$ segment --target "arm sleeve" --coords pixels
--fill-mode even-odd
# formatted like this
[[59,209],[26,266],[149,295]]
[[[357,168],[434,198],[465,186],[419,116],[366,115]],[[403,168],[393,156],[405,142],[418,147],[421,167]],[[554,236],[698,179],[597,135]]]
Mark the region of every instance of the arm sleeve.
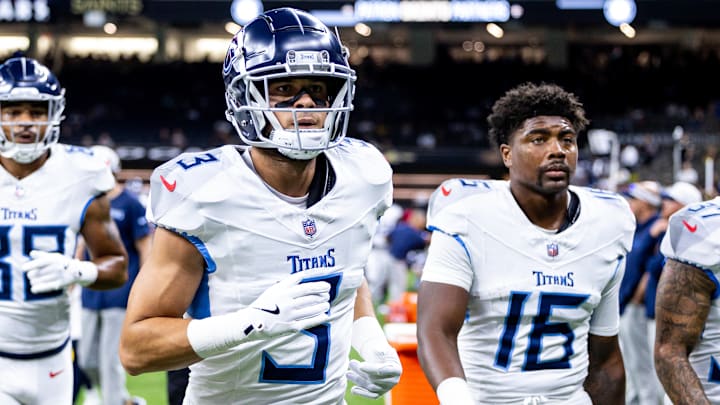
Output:
[[433,233],[429,248],[426,262],[422,274],[421,281],[426,281],[442,283],[454,285],[470,291],[473,279],[473,272],[469,253],[466,248],[466,243],[458,236],[449,235],[436,229]]

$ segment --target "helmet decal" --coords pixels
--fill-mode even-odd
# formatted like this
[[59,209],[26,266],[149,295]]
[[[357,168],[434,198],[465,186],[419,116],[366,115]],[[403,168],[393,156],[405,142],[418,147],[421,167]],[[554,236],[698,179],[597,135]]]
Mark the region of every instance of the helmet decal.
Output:
[[239,58],[241,54],[241,50],[238,46],[238,39],[236,35],[232,39],[225,58],[223,68],[223,75],[227,75],[233,69],[237,70],[237,63],[239,62]]

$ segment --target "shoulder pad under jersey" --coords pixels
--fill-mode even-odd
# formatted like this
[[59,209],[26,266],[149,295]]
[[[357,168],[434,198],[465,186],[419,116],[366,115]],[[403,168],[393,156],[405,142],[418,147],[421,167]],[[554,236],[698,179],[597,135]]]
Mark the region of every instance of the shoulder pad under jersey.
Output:
[[698,268],[720,271],[720,196],[712,200],[686,206],[670,217],[668,228],[661,244],[661,252],[666,257],[697,266]]
[[58,164],[68,176],[78,179],[83,179],[91,189],[91,193],[95,195],[109,191],[115,186],[115,180],[113,174],[105,161],[93,153],[91,149],[79,146],[63,144],[56,144],[51,147],[51,154],[56,155],[52,158],[57,159]]
[[371,144],[361,140],[346,137],[337,147],[330,149],[325,152],[331,161],[338,160],[343,164],[347,164],[356,175],[361,177],[367,182],[374,185],[383,184],[392,181],[392,168],[382,153],[376,147]]
[[[586,187],[571,186],[570,190],[576,193],[580,199],[580,205],[581,215],[589,215],[594,217],[592,222],[600,227],[606,227],[608,234],[618,235],[616,232],[621,232],[623,236],[621,240],[624,250],[629,251],[632,247],[636,223],[635,217],[626,199],[622,196],[614,192],[610,191]],[[602,231],[599,227],[596,231]]]
[[498,181],[494,180],[468,179],[454,178],[444,181],[431,195],[428,205],[428,223],[444,208],[470,196],[482,193],[486,193],[491,191],[498,186]]
[[[161,218],[173,209],[188,210],[187,215],[191,215],[191,208],[184,206],[193,203],[188,200],[190,196],[223,170],[223,160],[229,159],[223,152],[238,153],[233,146],[225,146],[220,148],[200,152],[184,153],[156,168],[151,175],[150,184],[150,195],[148,209],[148,219],[152,222],[162,226]],[[199,214],[194,216],[200,218]]]

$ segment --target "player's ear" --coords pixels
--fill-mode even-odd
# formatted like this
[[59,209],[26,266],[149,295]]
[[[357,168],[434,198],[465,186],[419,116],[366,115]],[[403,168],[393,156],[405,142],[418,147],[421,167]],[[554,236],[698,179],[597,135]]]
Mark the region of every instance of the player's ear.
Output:
[[503,162],[506,168],[510,168],[512,165],[512,147],[507,144],[501,144],[500,146],[500,150]]

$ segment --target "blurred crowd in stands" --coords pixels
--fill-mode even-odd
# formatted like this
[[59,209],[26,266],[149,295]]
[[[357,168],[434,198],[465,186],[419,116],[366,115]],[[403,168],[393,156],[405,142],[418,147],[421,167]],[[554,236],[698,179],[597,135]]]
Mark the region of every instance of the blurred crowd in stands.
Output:
[[[667,155],[675,143],[671,134],[675,126],[682,126],[690,141],[684,150],[688,152],[683,158],[690,171],[701,173],[694,183],[702,181],[703,162],[720,131],[720,82],[714,79],[715,72],[720,71],[720,49],[715,47],[576,45],[570,44],[558,61],[551,55],[541,62],[529,64],[516,54],[481,63],[458,62],[442,49],[437,50],[434,64],[422,66],[376,63],[369,58],[355,67],[358,72],[357,95],[349,134],[373,142],[389,154],[393,163],[418,160],[421,164],[407,170],[438,171],[445,166],[448,172],[466,172],[474,167],[486,168],[499,167],[500,161],[489,147],[485,121],[492,101],[513,85],[526,81],[555,82],[576,93],[585,103],[593,128],[603,128],[617,132],[623,144],[624,165],[630,182],[645,170],[656,173],[659,167],[673,177]],[[69,108],[63,126],[63,141],[77,144],[118,146],[175,147],[169,154],[192,147],[203,148],[240,141],[224,117],[225,103],[219,64],[214,62],[188,63],[145,63],[135,59],[116,61],[86,58],[56,57],[45,61],[57,71],[67,93]],[[592,184],[594,172],[602,173],[603,168],[594,167],[592,157],[587,157],[578,178]],[[158,161],[170,158],[160,153]]]

